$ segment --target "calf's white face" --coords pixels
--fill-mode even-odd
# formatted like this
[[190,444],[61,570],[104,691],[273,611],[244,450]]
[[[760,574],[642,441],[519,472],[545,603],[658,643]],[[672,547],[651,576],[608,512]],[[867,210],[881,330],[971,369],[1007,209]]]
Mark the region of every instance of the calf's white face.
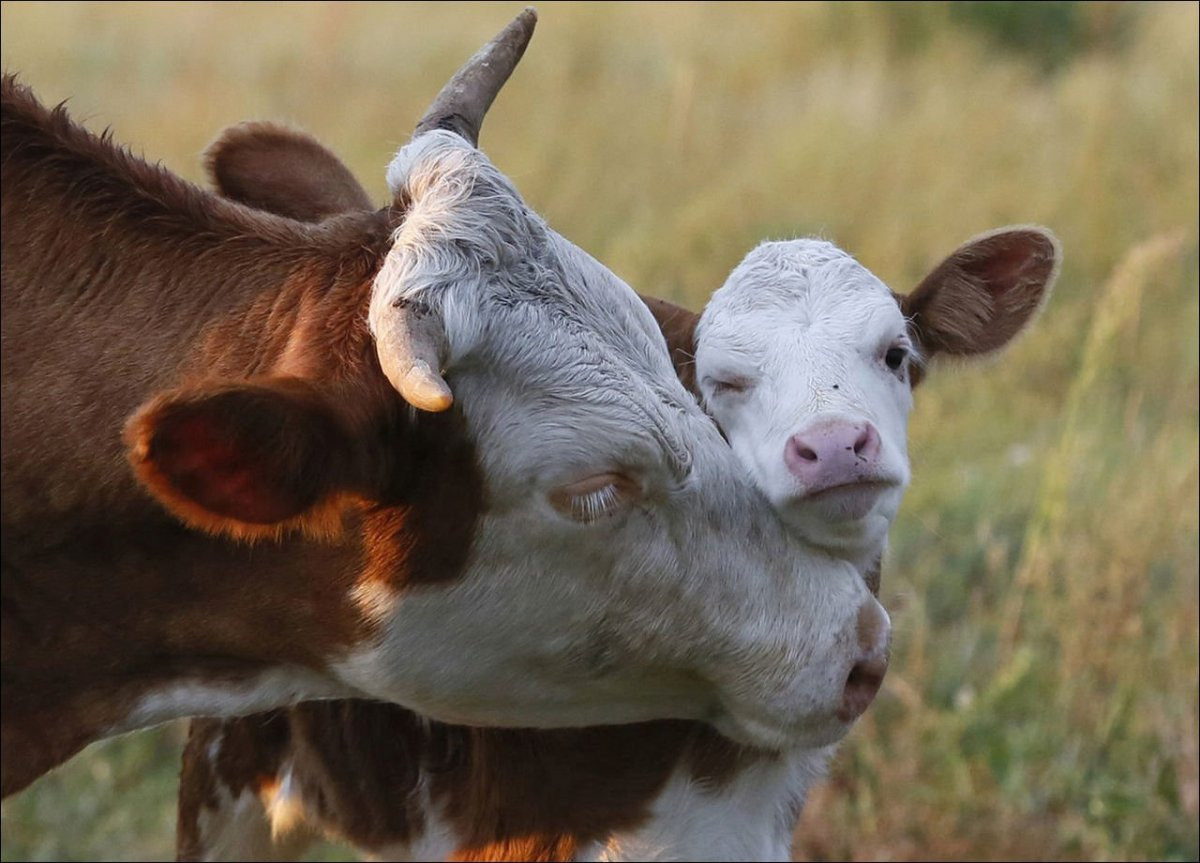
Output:
[[1006,344],[1028,324],[1048,295],[1061,261],[1056,239],[1042,228],[1020,227],[995,231],[968,242],[936,267],[909,296],[898,296],[848,254],[827,242],[811,239],[764,243],[747,255],[708,303],[697,328],[696,372],[703,399],[751,477],[797,536],[837,557],[867,566],[878,557],[910,476],[907,448],[907,419],[912,406],[912,391],[927,358],[937,353],[967,356],[991,352]]
[[804,239],[761,244],[743,260],[708,303],[698,329],[697,377],[707,405],[755,482],[798,535],[820,547],[852,559],[882,542],[910,476],[905,435],[912,399],[907,372],[915,351],[895,296],[882,282],[843,251],[824,241]]

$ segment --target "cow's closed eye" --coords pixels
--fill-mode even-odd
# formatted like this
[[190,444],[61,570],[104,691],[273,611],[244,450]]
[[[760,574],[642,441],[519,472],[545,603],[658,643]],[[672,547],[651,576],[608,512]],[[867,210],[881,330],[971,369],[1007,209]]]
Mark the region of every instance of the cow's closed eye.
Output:
[[557,512],[577,522],[588,524],[616,514],[643,497],[643,490],[635,480],[621,473],[607,472],[589,476],[583,479],[553,489],[549,495],[549,501]]

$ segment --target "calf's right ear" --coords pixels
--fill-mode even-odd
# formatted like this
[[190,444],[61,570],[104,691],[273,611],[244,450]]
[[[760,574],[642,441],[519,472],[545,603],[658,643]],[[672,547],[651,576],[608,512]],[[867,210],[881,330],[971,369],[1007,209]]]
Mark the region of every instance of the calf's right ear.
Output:
[[911,293],[900,298],[900,306],[926,359],[940,353],[965,357],[986,354],[1004,347],[1034,319],[1051,292],[1061,265],[1061,248],[1055,236],[1043,227],[1019,226],[991,231],[962,245],[931,271]]
[[140,408],[127,423],[125,433],[129,461],[142,484],[170,511],[190,526],[247,539],[274,537],[292,528],[317,535],[330,535],[339,531],[344,505],[365,493],[363,454],[355,448],[353,434],[328,397],[307,382],[293,378],[268,378],[246,383],[220,383],[186,387],[157,396]]
[[639,294],[640,299],[648,307],[655,319],[667,343],[668,351],[677,375],[687,390],[699,395],[695,380],[695,333],[699,318],[698,314],[668,301],[646,295]]

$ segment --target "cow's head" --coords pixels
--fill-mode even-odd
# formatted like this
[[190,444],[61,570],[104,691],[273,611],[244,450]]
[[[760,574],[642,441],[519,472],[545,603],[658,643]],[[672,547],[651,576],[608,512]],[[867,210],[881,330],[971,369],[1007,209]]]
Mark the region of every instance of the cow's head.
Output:
[[[387,170],[394,210],[405,213],[358,317],[368,318],[375,357],[362,380],[327,367],[317,376],[227,382],[166,394],[148,405],[129,425],[135,465],[145,484],[179,516],[211,530],[252,537],[294,525],[352,532],[364,561],[351,589],[367,635],[349,644],[328,668],[353,690],[402,704],[442,720],[469,724],[554,726],[621,722],[670,717],[706,719],[739,740],[762,746],[824,745],[840,737],[874,694],[886,662],[888,619],[851,564],[831,560],[795,540],[750,481],[712,422],[677,380],[651,313],[615,275],[546,226],[473,143],[488,97],[438,104]],[[473,88],[461,75],[447,87],[452,94]],[[314,355],[306,346],[289,344],[287,355]],[[483,54],[489,76],[505,64]]]
[[696,378],[706,404],[755,480],[798,535],[840,556],[863,561],[879,553],[910,476],[906,434],[913,389],[929,360],[937,355],[975,356],[1002,348],[1032,320],[1051,290],[1060,262],[1059,244],[1048,231],[1033,226],[997,230],[966,243],[933,269],[910,295],[898,296],[850,256],[828,242],[810,239],[763,243],[740,263],[705,309],[697,331]]

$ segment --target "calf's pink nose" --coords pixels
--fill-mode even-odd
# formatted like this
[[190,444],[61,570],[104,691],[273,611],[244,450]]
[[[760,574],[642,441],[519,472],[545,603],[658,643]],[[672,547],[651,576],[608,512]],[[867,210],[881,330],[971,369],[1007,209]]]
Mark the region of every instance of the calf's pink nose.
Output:
[[785,445],[784,460],[789,471],[813,491],[854,481],[862,475],[862,469],[875,461],[880,453],[880,437],[874,426],[869,422],[853,423],[842,421],[831,421],[816,425],[792,436]]

